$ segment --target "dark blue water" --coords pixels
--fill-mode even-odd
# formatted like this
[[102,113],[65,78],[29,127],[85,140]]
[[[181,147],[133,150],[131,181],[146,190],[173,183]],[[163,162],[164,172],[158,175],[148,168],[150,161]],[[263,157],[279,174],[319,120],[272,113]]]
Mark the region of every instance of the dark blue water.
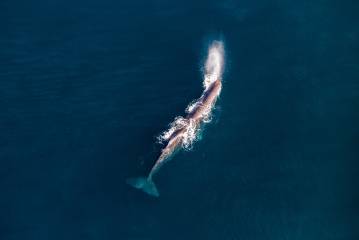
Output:
[[[0,7],[0,240],[111,239],[138,240],[179,239],[306,239],[359,239],[359,58],[358,1],[249,1],[121,1],[1,0]],[[180,153],[162,169],[155,179],[161,195],[157,200],[125,185],[125,178],[146,173],[160,151],[155,139],[177,115],[182,115],[187,104],[200,95],[202,81],[201,64],[205,58],[207,45],[218,36],[224,39],[226,50],[226,68],[222,94],[212,123],[206,126],[202,140],[196,143],[192,151]]]

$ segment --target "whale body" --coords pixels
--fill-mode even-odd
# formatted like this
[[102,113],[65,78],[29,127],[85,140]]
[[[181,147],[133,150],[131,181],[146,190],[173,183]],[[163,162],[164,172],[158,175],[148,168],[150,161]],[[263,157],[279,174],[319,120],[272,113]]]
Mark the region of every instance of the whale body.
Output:
[[158,197],[159,193],[153,181],[154,175],[158,172],[162,165],[168,161],[174,154],[178,150],[182,148],[188,149],[197,138],[199,130],[202,124],[209,121],[214,105],[220,94],[222,87],[222,76],[224,65],[224,45],[222,41],[213,41],[209,47],[207,58],[204,65],[204,75],[203,84],[204,90],[200,98],[188,106],[186,110],[187,114],[185,117],[177,117],[174,122],[171,123],[170,128],[159,137],[160,142],[165,141],[165,145],[155,163],[146,177],[133,178],[127,179],[127,183],[132,186],[143,191],[148,194],[153,196]]
[[127,179],[127,183],[132,186],[143,191],[148,194],[156,197],[160,196],[156,186],[153,181],[153,176],[158,172],[161,167],[173,154],[176,150],[180,149],[182,145],[185,138],[185,134],[190,129],[187,129],[191,127],[198,128],[200,124],[204,122],[204,118],[207,116],[206,112],[212,109],[221,91],[222,85],[221,81],[222,80],[218,79],[209,85],[210,86],[205,90],[200,98],[197,103],[194,109],[188,113],[185,119],[186,124],[182,127],[173,132],[169,137],[166,146],[162,150],[160,155],[151,169],[147,177],[131,178]]

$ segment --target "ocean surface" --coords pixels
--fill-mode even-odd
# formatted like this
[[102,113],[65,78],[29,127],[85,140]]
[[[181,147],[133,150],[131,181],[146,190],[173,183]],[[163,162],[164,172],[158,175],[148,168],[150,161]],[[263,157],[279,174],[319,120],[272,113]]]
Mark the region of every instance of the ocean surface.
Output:
[[[185,1],[87,0],[0,0],[0,240],[7,240],[119,240],[181,240],[185,239],[268,240],[355,240],[359,239],[359,1],[320,0],[315,1],[263,0]],[[155,140],[176,116],[183,115],[187,105],[202,93],[203,65],[209,44],[216,39],[223,40],[226,52],[222,92],[211,123],[206,125],[200,139],[191,150],[179,152],[154,178],[161,195],[156,199],[126,185],[126,178],[147,174],[162,148]]]

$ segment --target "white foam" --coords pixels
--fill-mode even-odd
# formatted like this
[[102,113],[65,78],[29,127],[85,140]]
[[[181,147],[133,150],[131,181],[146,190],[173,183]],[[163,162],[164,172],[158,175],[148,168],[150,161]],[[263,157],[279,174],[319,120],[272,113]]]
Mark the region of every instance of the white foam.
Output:
[[[201,104],[202,98],[204,94],[210,85],[215,81],[222,78],[223,69],[224,65],[224,47],[222,42],[218,41],[214,41],[209,47],[207,57],[204,68],[204,78],[203,82],[204,90],[201,98],[193,101],[187,106],[186,111],[188,113],[190,113],[197,108]],[[198,134],[200,129],[200,125],[196,124],[193,120],[189,120],[180,116],[179,116],[169,125],[169,129],[163,132],[158,138],[159,142],[164,142],[169,140],[174,132],[180,129],[186,128],[184,132],[183,131],[182,147],[187,150],[191,149],[194,142],[199,138]],[[212,110],[214,106],[207,106],[203,112],[201,117],[203,122],[206,123],[210,122],[212,118]]]

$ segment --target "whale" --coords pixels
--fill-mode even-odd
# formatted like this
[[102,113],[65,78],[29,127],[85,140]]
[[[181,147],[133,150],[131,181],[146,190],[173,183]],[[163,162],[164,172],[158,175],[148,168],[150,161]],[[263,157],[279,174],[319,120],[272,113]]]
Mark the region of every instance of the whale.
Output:
[[220,94],[222,88],[222,84],[221,79],[217,79],[210,84],[204,91],[201,96],[198,100],[196,106],[190,111],[188,113],[184,119],[185,124],[181,127],[175,130],[167,139],[167,143],[163,149],[162,149],[160,154],[147,176],[143,177],[131,178],[127,179],[126,182],[133,187],[142,191],[150,195],[155,197],[159,197],[159,192],[153,180],[154,175],[158,172],[163,165],[165,163],[172,157],[175,152],[180,149],[184,143],[186,134],[190,129],[188,128],[193,128],[198,129],[200,125],[204,123],[208,112],[212,110],[214,105]]
[[191,149],[192,145],[197,139],[202,125],[210,121],[211,113],[221,92],[222,86],[222,77],[224,66],[224,45],[223,41],[214,40],[209,46],[206,60],[204,63],[204,72],[203,85],[204,89],[200,97],[188,105],[185,117],[176,117],[174,121],[170,124],[170,128],[162,133],[158,138],[159,142],[164,144],[164,148],[162,148],[158,157],[147,175],[148,176],[127,179],[126,182],[131,186],[155,197],[159,197],[159,192],[153,180],[154,177],[165,163],[169,161],[175,154],[177,152],[182,149]]

